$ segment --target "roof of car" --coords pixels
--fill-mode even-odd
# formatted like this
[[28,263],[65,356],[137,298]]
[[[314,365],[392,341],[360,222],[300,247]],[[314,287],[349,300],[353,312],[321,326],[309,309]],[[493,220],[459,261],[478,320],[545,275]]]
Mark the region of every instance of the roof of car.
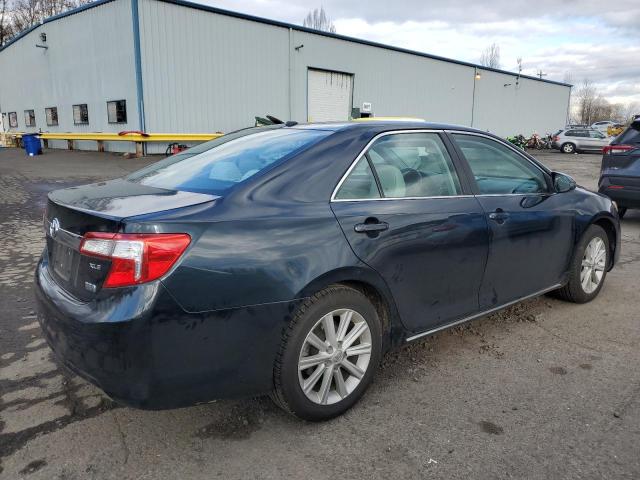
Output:
[[380,119],[367,119],[367,121],[332,122],[301,123],[284,128],[307,129],[312,129],[338,131],[353,129],[356,130],[378,130],[382,131],[387,130],[422,129],[445,130],[462,130],[483,133],[487,132],[469,127],[460,125],[440,123],[434,123],[419,119],[392,119],[382,118]]

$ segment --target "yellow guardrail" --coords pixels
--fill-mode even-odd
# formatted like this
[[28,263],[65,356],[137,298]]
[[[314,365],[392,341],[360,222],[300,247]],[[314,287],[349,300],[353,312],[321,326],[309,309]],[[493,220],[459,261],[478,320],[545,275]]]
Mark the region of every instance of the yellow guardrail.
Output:
[[[218,138],[224,134],[220,132],[212,133],[191,133],[187,134],[183,133],[145,133],[137,132],[103,133],[99,132],[81,133],[74,132],[60,133],[58,132],[54,133],[48,132],[40,133],[34,132],[43,141],[46,148],[49,140],[58,140],[67,141],[69,150],[74,150],[74,141],[96,141],[98,145],[98,151],[104,151],[104,142],[125,141],[136,143],[136,156],[142,156],[143,151],[142,147],[143,143],[155,142],[162,143],[192,143],[203,142]],[[8,132],[4,135],[19,139],[28,134],[23,132]]]
[[111,133],[41,133],[37,135],[44,140],[67,140],[90,141],[122,141],[145,142],[158,142],[162,143],[173,142],[202,142],[214,139],[223,135],[222,133],[206,134],[190,134],[168,133],[129,133],[125,134]]

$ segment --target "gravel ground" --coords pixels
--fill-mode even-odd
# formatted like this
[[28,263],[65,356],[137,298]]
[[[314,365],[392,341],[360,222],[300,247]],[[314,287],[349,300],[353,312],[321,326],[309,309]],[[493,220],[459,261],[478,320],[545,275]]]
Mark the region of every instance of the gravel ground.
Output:
[[[405,478],[479,479],[483,478],[640,479],[640,298],[636,293],[640,272],[640,212],[630,212],[624,221],[621,263],[608,277],[600,296],[588,305],[574,305],[543,297],[522,303],[502,312],[414,343],[388,354],[370,390],[355,408],[337,420],[320,424],[305,423],[286,416],[264,398],[217,402],[192,408],[155,412],[138,411],[114,404],[97,389],[58,367],[42,337],[33,312],[32,273],[44,243],[40,218],[47,190],[114,177],[148,164],[152,159],[124,159],[116,155],[49,150],[42,157],[28,158],[15,149],[0,149],[0,468],[0,478],[58,479],[245,478],[310,478],[314,479]],[[596,155],[562,155],[544,152],[538,155],[548,167],[571,174],[584,186],[595,189],[600,157]]]

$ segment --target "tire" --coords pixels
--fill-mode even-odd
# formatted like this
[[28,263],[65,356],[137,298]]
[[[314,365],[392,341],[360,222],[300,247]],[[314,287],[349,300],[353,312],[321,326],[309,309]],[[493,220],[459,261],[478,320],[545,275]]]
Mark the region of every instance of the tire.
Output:
[[564,153],[570,154],[575,152],[576,150],[576,148],[574,144],[568,142],[561,145],[561,152]]
[[627,212],[627,207],[618,207],[618,214],[620,219],[623,219],[625,215]]
[[[607,234],[602,227],[595,225],[591,225],[584,234],[582,238],[576,247],[574,253],[570,266],[568,283],[563,287],[555,292],[560,299],[576,303],[586,303],[594,299],[599,293],[605,281],[611,253]],[[600,277],[595,286],[592,283],[586,282],[587,286],[592,288],[585,288],[584,279],[582,276],[583,268],[587,269],[590,267],[583,267],[583,261],[594,263],[586,249],[591,245],[594,249],[596,245],[604,247],[604,258],[602,262],[597,262],[597,266],[592,268],[593,274],[588,276],[593,280],[600,272]],[[584,273],[588,275],[588,270]]]
[[[317,293],[305,301],[298,309],[289,325],[285,329],[274,367],[274,390],[271,396],[276,404],[290,414],[309,421],[324,421],[344,413],[358,401],[370,384],[381,358],[381,323],[376,309],[366,296],[358,290],[344,285],[333,285]],[[334,326],[337,341],[332,341],[325,329]],[[350,337],[355,336],[351,345],[343,353],[341,337],[346,342],[351,341]],[[309,367],[299,370],[299,363],[308,358]],[[344,333],[340,327],[343,323],[349,323]],[[347,355],[356,351],[361,353],[357,355]],[[302,384],[309,386],[305,393]],[[323,362],[317,362],[317,358],[323,358]],[[324,350],[317,348],[318,342]],[[326,316],[334,312],[332,318]],[[360,335],[356,335],[360,330],[364,330]],[[367,344],[370,352],[367,357]],[[355,364],[357,370],[351,370]],[[345,362],[349,362],[348,370]]]

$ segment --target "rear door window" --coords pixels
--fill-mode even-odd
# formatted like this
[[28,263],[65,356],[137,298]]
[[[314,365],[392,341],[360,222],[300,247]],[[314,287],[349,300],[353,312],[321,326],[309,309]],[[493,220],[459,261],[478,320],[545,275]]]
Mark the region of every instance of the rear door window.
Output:
[[548,188],[545,176],[541,169],[506,146],[494,140],[484,137],[474,135],[454,134],[453,136],[469,165],[475,179],[480,194],[487,195],[526,194],[547,192]]
[[380,193],[374,176],[366,157],[362,157],[351,171],[337,192],[335,198],[339,200],[352,200],[373,199],[380,198]]
[[452,196],[462,194],[459,179],[450,157],[442,141],[437,133],[417,132],[415,133],[401,133],[383,136],[373,144],[368,153],[370,159],[377,174],[385,197],[395,198],[412,197],[429,197]]
[[130,181],[159,188],[206,193],[222,194],[237,184],[245,180],[277,163],[292,157],[334,132],[330,131],[311,129],[277,128],[278,129],[256,130],[227,135],[175,155],[132,174],[126,178]]

